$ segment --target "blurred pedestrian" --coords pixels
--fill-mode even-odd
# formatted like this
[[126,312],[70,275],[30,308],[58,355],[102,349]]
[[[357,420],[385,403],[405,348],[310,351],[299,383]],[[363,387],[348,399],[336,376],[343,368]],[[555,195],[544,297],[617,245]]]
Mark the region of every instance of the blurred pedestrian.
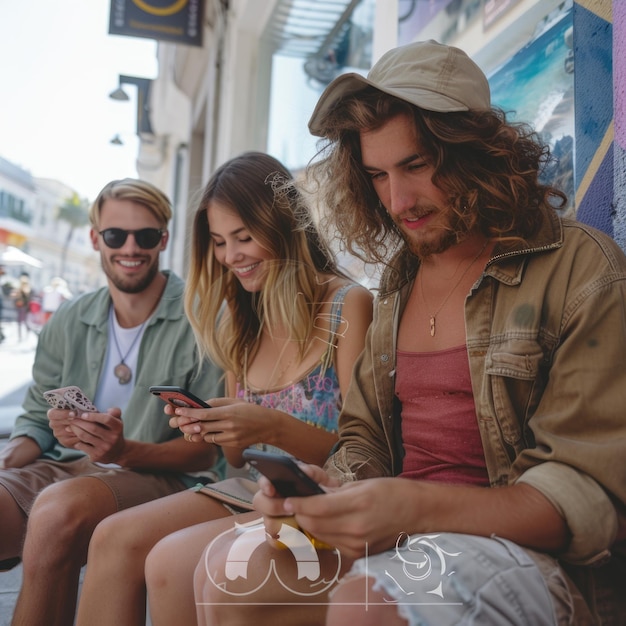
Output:
[[29,329],[26,321],[31,301],[33,297],[33,292],[30,280],[30,275],[26,272],[21,272],[18,287],[13,291],[12,296],[17,315],[18,335],[18,339],[20,342],[27,337]]
[[42,299],[43,323],[47,322],[52,315],[64,301],[72,298],[73,296],[65,280],[60,277],[54,277],[49,284],[43,290]]
[[[0,344],[5,338],[2,328],[3,313],[4,301],[4,294],[2,289],[0,287]],[[3,288],[2,278],[6,273],[3,265],[0,265],[0,284]]]

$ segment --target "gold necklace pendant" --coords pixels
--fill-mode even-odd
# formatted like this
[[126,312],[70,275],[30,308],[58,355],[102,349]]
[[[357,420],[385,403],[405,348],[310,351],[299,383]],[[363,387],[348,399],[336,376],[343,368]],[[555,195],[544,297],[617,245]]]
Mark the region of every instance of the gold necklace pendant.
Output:
[[[454,284],[450,291],[446,295],[441,303],[434,312],[430,314],[429,318],[430,328],[430,336],[434,337],[436,333],[436,317],[442,309],[470,269],[482,254],[485,250],[489,242],[488,238],[478,253],[467,266],[459,278]],[[420,268],[419,275],[420,289],[423,302],[427,309],[429,308],[424,294],[423,281],[423,268]]]

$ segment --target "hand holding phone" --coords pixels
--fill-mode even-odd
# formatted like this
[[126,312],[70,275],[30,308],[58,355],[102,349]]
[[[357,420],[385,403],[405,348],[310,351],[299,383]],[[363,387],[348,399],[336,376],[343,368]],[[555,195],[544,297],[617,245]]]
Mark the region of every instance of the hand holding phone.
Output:
[[[243,458],[247,461],[261,473],[268,478],[280,496],[285,497],[295,496],[299,497],[322,494],[326,493],[321,486],[305,473],[298,465],[293,457],[263,451],[252,448],[248,448],[243,451]],[[314,548],[326,550],[334,550],[334,547],[318,539],[306,530],[300,528],[294,518],[284,518],[283,523],[298,529],[308,538]],[[278,538],[278,546],[289,547],[284,544]]]
[[294,458],[290,456],[271,453],[247,447],[243,452],[243,457],[253,467],[268,478],[281,497],[299,496],[307,496],[327,493],[312,479],[299,467]]
[[[69,386],[44,392],[43,396],[50,406],[56,409],[76,411],[79,415],[86,412],[91,413],[98,412],[97,408],[77,386]],[[73,420],[65,418],[57,419],[51,417],[49,422],[52,430],[59,443],[69,448],[73,448],[81,440],[74,429],[67,429]]]
[[212,408],[207,403],[197,397],[189,391],[177,386],[150,386],[149,391],[174,407],[199,408]]

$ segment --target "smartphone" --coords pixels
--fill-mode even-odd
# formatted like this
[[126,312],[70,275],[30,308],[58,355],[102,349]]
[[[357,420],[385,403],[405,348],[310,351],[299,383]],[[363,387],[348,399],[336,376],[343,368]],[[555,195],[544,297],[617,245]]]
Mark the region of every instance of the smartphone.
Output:
[[243,457],[253,467],[269,479],[280,495],[284,497],[297,496],[308,496],[326,493],[321,486],[303,472],[296,462],[293,457],[248,448],[243,451]]
[[201,408],[212,408],[207,403],[200,399],[190,392],[178,386],[150,386],[149,392],[159,397],[174,407]]
[[44,392],[43,397],[53,408],[68,410],[77,410],[81,412],[99,412],[95,406],[78,386],[68,386],[61,388],[55,389]]

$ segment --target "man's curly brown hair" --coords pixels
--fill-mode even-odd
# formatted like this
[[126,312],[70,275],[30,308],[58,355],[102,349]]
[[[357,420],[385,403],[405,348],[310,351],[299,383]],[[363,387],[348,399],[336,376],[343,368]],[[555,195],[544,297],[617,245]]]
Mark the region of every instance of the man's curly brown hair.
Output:
[[350,251],[368,262],[386,262],[403,244],[402,236],[376,194],[369,175],[362,166],[360,132],[376,130],[401,113],[413,119],[420,144],[420,155],[434,168],[433,183],[446,193],[462,228],[460,236],[467,232],[478,231],[504,245],[508,242],[524,240],[536,233],[540,226],[545,208],[560,208],[566,204],[566,195],[558,189],[539,183],[539,175],[551,159],[549,148],[527,124],[507,122],[505,113],[499,109],[449,113],[427,111],[373,88],[367,88],[332,108],[323,121],[325,144],[308,168],[317,187],[321,203],[330,211],[331,221]]

